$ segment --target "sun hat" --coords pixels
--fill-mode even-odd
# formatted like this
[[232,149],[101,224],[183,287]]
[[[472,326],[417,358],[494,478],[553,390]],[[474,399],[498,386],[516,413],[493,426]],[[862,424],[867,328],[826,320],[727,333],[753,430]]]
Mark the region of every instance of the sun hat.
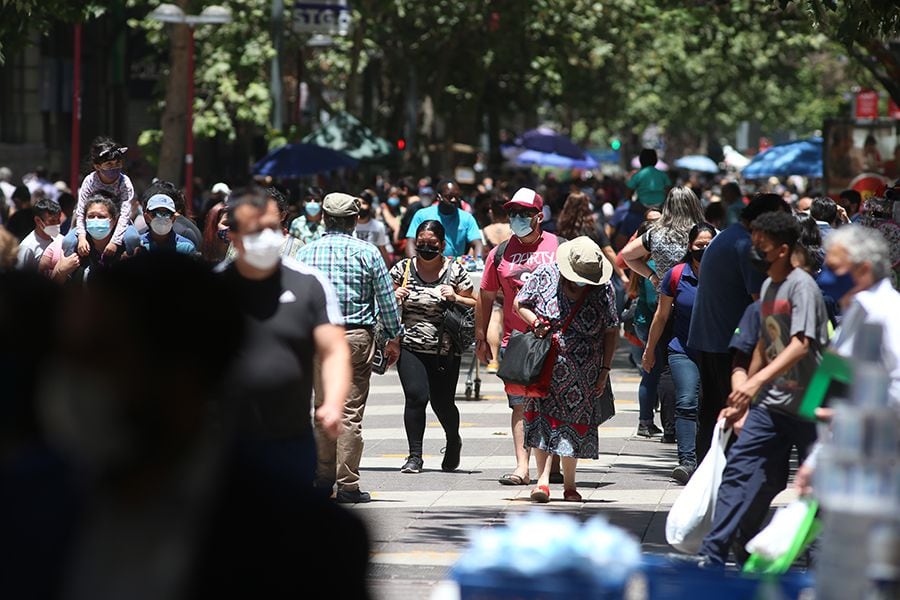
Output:
[[581,236],[572,240],[560,244],[556,253],[557,262],[561,275],[566,279],[572,282],[590,285],[602,285],[610,280],[613,270],[612,266],[602,253],[600,248],[589,236]]

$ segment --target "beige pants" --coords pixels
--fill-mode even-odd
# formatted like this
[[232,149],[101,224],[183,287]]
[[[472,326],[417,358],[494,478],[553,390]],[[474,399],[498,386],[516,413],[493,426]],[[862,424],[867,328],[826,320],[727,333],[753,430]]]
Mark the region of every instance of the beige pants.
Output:
[[[339,490],[352,491],[359,489],[359,467],[363,450],[362,423],[365,406],[369,392],[372,362],[374,354],[374,332],[364,329],[352,329],[344,333],[351,350],[352,380],[349,395],[345,402],[343,421],[344,430],[337,440],[331,440],[322,431],[317,422],[315,432],[318,459],[316,479],[318,484],[323,484],[327,487],[330,483],[336,483]],[[315,364],[314,384],[315,390],[315,405],[318,409],[324,400],[321,375],[321,361],[317,358]]]

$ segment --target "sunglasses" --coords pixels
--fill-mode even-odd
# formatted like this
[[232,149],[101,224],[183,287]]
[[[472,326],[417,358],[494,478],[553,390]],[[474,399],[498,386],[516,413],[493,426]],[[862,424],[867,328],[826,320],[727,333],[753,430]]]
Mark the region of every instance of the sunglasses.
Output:
[[153,217],[162,218],[170,218],[174,216],[173,212],[163,209],[157,209],[150,213]]
[[118,160],[124,157],[128,149],[126,146],[121,148],[113,148],[102,151],[98,156],[98,164],[109,161]]
[[528,210],[510,210],[507,214],[511,217],[526,217],[530,218],[536,215],[537,213],[536,211]]

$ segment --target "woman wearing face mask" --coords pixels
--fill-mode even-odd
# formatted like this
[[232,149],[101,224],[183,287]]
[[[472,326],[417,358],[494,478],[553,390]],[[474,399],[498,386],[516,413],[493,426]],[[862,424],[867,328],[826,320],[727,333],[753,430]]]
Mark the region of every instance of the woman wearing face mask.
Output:
[[556,354],[547,396],[539,398],[529,398],[525,407],[525,446],[534,450],[538,474],[537,485],[531,493],[532,502],[544,503],[550,500],[550,472],[553,455],[561,456],[564,501],[579,502],[583,499],[576,488],[575,476],[578,459],[597,459],[599,451],[598,426],[615,413],[608,379],[619,332],[614,293],[610,280],[614,269],[595,242],[585,235],[559,245],[556,252],[556,263],[544,264],[535,270],[515,298],[514,307],[538,337],[554,335]]
[[[673,470],[672,477],[681,484],[687,483],[696,468],[696,444],[697,414],[700,391],[700,374],[696,354],[688,347],[687,342],[694,302],[699,281],[701,260],[705,249],[716,234],[715,227],[706,223],[700,223],[690,230],[688,238],[688,251],[681,261],[665,273],[661,282],[656,312],[653,318],[641,366],[646,373],[652,371],[657,361],[667,358],[675,388],[675,427],[679,465]],[[663,352],[657,352],[657,347],[666,338],[670,339]],[[664,334],[671,319],[671,335]]]
[[461,357],[452,348],[449,338],[439,339],[439,326],[448,302],[474,307],[473,283],[464,268],[456,261],[444,257],[445,232],[441,222],[429,219],[418,226],[414,241],[417,256],[399,261],[390,271],[397,299],[402,311],[402,321],[405,329],[401,343],[401,353],[397,367],[405,397],[404,421],[409,447],[409,456],[400,471],[404,473],[420,473],[423,467],[423,441],[426,422],[426,407],[429,401],[446,434],[446,446],[441,468],[445,471],[453,471],[458,467],[462,442],[459,435],[459,413],[454,401]]
[[[670,190],[663,204],[660,218],[641,236],[632,240],[623,248],[621,255],[634,274],[648,278],[656,288],[657,294],[661,292],[661,277],[684,257],[688,249],[688,239],[691,229],[696,225],[703,222],[703,215],[699,200],[692,190],[686,187],[678,186]],[[653,406],[645,402],[641,406],[637,435],[645,437],[651,437],[663,432],[653,423]],[[646,398],[652,398],[655,394],[659,372],[649,373],[644,370],[641,385],[644,389],[639,394]],[[651,259],[655,263],[653,268],[648,264]]]
[[117,204],[111,196],[102,192],[97,192],[86,200],[84,214],[85,229],[90,240],[88,254],[82,258],[75,252],[60,258],[51,275],[54,280],[62,282],[67,280],[78,281],[87,281],[91,273],[108,267],[118,261],[124,252],[124,247],[118,247],[113,254],[106,254],[105,250],[114,234],[114,224],[119,215]]
[[137,232],[131,225],[131,218],[135,193],[133,185],[129,177],[122,172],[124,158],[128,148],[120,146],[109,138],[101,137],[94,140],[91,149],[91,159],[93,171],[85,177],[79,189],[78,201],[75,211],[75,233],[70,232],[64,243],[64,249],[67,254],[74,245],[79,255],[83,257],[92,252],[93,242],[85,227],[85,217],[86,201],[97,192],[109,193],[116,203],[117,216],[116,221],[112,223],[113,233],[102,253],[107,256],[115,255],[128,245],[129,251],[139,245]]
[[315,187],[310,187],[308,191],[303,207],[303,213],[291,222],[289,230],[290,235],[300,240],[304,245],[320,239],[324,232],[324,227],[322,223],[322,200],[324,196],[324,192],[319,188]]

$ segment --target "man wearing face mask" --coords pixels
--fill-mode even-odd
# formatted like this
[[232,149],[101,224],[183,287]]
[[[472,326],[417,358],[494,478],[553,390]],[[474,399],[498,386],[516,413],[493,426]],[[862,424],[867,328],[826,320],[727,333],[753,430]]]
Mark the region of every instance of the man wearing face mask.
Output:
[[225,278],[245,315],[248,335],[228,388],[242,409],[237,419],[247,452],[292,481],[311,487],[315,472],[316,456],[311,409],[314,356],[319,360],[326,384],[323,399],[314,414],[317,426],[327,437],[336,438],[342,430],[343,403],[350,386],[350,351],[344,338],[343,319],[332,286],[322,274],[296,261],[282,258],[281,250],[284,238],[277,201],[258,188],[234,191],[228,204],[229,235],[237,253],[234,261],[221,263],[216,269]]
[[324,227],[322,223],[322,198],[324,194],[320,188],[312,187],[308,189],[303,208],[303,213],[292,221],[289,228],[290,235],[298,239],[304,244],[308,244],[321,238],[324,233]]
[[[536,268],[544,264],[554,263],[556,259],[556,250],[562,240],[555,235],[543,232],[541,228],[543,201],[541,196],[529,188],[520,188],[504,206],[508,214],[513,237],[492,249],[486,258],[476,313],[476,353],[481,362],[488,363],[494,359],[487,340],[487,332],[493,303],[501,289],[503,294],[503,338],[501,342],[501,356],[512,331],[526,332],[531,325],[522,320],[513,304],[517,294]],[[500,476],[499,482],[504,485],[526,485],[530,483],[529,468],[530,452],[525,446],[524,410],[527,399],[523,396],[510,395],[507,400],[512,411],[511,423],[516,459],[515,471]]]
[[176,209],[174,201],[169,196],[162,194],[155,194],[148,199],[145,206],[143,215],[145,222],[149,224],[149,230],[141,236],[141,247],[148,252],[167,251],[173,251],[184,254],[196,254],[196,248],[190,240],[176,233],[173,228],[176,217]]
[[19,246],[17,267],[20,269],[36,271],[43,253],[60,234],[60,226],[61,210],[56,201],[44,198],[36,203],[33,207],[34,230],[23,239]]
[[822,295],[811,276],[805,270],[792,267],[791,256],[800,236],[800,228],[796,218],[784,212],[769,212],[753,220],[750,259],[755,268],[768,274],[760,293],[760,333],[745,381],[736,387],[729,396],[729,406],[720,413],[728,426],[747,415],[740,435],[730,451],[719,489],[712,528],[705,538],[699,554],[712,565],[724,565],[734,541],[739,549],[757,533],[775,496],[786,487],[789,473],[791,450],[795,446],[801,461],[806,458],[816,438],[816,424],[798,417],[798,410],[809,382],[821,359],[821,353],[828,340],[827,323],[828,319]]
[[374,193],[370,190],[366,190],[360,196],[360,205],[357,224],[355,228],[354,235],[359,239],[370,242],[378,248],[386,264],[391,264],[390,257],[388,250],[389,241],[386,228],[383,222],[375,218],[375,210],[373,205],[374,197]]
[[408,258],[415,257],[414,238],[420,224],[429,220],[438,220],[444,228],[446,233],[444,255],[450,257],[458,257],[467,254],[470,246],[477,260],[481,258],[483,249],[482,234],[474,217],[461,208],[461,194],[459,186],[454,182],[449,180],[445,180],[439,183],[435,198],[437,204],[422,209],[416,212],[406,232],[407,242],[406,250]]
[[[323,205],[326,233],[321,239],[303,247],[298,256],[301,261],[323,273],[336,289],[338,305],[344,317],[345,335],[351,351],[352,380],[343,411],[343,431],[337,439],[318,434],[318,461],[316,486],[328,494],[337,485],[336,500],[340,503],[370,502],[370,494],[361,490],[359,468],[363,449],[362,422],[368,394],[375,348],[374,331],[378,312],[388,341],[383,353],[389,365],[395,363],[400,353],[399,337],[402,331],[399,313],[393,287],[385,262],[374,245],[353,237],[359,212],[359,199],[344,193],[331,193],[324,197]],[[317,381],[316,404],[321,402],[319,383],[328,381],[328,374],[323,368]]]

